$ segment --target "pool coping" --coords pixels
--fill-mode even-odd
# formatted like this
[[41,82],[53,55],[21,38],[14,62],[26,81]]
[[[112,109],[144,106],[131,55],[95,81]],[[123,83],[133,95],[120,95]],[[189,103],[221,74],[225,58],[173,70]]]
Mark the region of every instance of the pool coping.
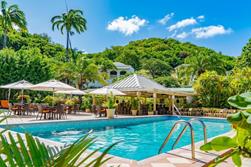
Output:
[[[190,147],[191,144],[189,144],[182,147],[171,150],[167,152],[156,155],[140,160],[136,160],[120,157],[115,155],[107,154],[108,157],[113,157],[113,159],[121,161],[124,161],[132,163],[132,162],[138,164],[143,164],[146,162],[148,162],[154,159],[157,159],[169,153],[172,153],[179,150]],[[52,120],[37,122],[25,122],[21,124],[19,123],[15,123],[7,124],[11,126],[14,125],[22,125],[37,124],[55,123],[72,122],[89,121],[108,120],[114,120],[114,119],[102,118],[96,118],[94,117],[93,119],[79,120]],[[36,138],[37,138],[46,145],[51,146],[55,146],[61,148],[62,148],[67,145],[66,144],[61,142],[55,141],[48,139],[42,138],[38,136],[33,136]],[[176,116],[174,115],[151,115],[147,116],[131,116],[120,118],[114,118],[116,119],[125,120],[125,119],[142,118],[162,117],[172,116]],[[198,118],[209,119],[222,120],[226,120],[226,118],[213,117],[193,116],[180,116],[182,119],[182,117],[189,118],[194,118],[194,117]],[[225,135],[230,136],[233,132],[231,131],[208,139],[210,141],[211,139],[216,137]],[[24,133],[16,132],[11,130],[7,130],[8,133],[8,131],[15,134],[19,133],[23,137],[24,137]],[[201,145],[203,142],[203,140],[202,140],[195,143],[195,146]],[[88,152],[91,152],[91,150],[88,150]],[[103,153],[101,152],[97,153],[99,154]],[[3,125],[7,125],[5,124],[0,124]]]
[[73,122],[91,121],[104,120],[114,120],[118,119],[121,120],[137,118],[144,118],[161,117],[167,117],[169,116],[176,117],[174,116],[179,117],[196,118],[211,119],[226,120],[226,118],[216,117],[212,117],[194,116],[185,116],[167,115],[145,115],[141,116],[126,116],[121,118],[117,118],[109,119],[105,117],[99,118],[101,117],[93,117],[92,119],[78,120],[69,120],[65,119],[57,120],[36,120],[35,122],[31,122],[15,123],[5,123],[1,122],[0,125],[0,126],[2,125],[6,126],[7,125],[13,125],[13,126],[17,125],[21,125],[38,124],[55,123]]

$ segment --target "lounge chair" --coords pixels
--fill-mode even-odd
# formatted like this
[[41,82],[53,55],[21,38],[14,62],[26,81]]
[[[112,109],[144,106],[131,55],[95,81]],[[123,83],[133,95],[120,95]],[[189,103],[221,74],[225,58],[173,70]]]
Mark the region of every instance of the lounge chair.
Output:
[[1,100],[1,108],[4,109],[9,109],[9,101],[7,100]]

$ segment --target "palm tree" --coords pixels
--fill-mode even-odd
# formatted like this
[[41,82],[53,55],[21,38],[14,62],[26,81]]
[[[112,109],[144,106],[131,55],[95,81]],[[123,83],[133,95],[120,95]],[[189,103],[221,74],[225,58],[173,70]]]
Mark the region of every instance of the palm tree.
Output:
[[61,31],[61,35],[62,33],[63,35],[66,30],[66,59],[68,62],[69,58],[69,48],[71,48],[71,45],[70,36],[74,35],[74,32],[76,32],[79,34],[87,30],[86,23],[87,25],[87,22],[83,15],[83,12],[80,10],[74,10],[72,9],[61,15],[54,16],[51,20],[52,24],[52,29],[54,32],[55,28],[56,28]]
[[194,80],[198,77],[203,73],[207,71],[215,71],[220,74],[224,74],[226,73],[225,64],[220,58],[219,56],[214,53],[204,52],[199,52],[197,55],[191,56],[185,59],[185,64],[179,65],[181,66],[176,67],[175,71],[177,76],[177,78],[179,78],[184,81],[185,78],[186,82],[187,83],[190,85],[193,84]]
[[189,61],[187,61],[191,66],[194,71],[194,75],[199,76],[203,73],[208,70],[209,71],[215,71],[220,74],[225,74],[226,71],[225,66],[225,62],[222,60],[220,58],[217,54],[213,53],[209,53],[205,52],[206,53],[201,52],[203,53],[200,53],[196,56],[191,57],[190,61],[189,58],[187,60]]
[[86,57],[86,55],[80,54],[79,54],[75,61],[65,62],[60,62],[54,63],[54,69],[56,77],[57,78],[63,80],[68,80],[75,84],[78,89],[84,89],[84,87],[83,86],[93,81],[97,81],[103,85],[107,84],[105,80],[107,79],[106,72],[102,72],[102,66],[98,66],[94,60]]
[[4,34],[3,39],[3,47],[5,48],[7,45],[7,35],[10,30],[13,30],[18,28],[24,30],[28,29],[26,28],[27,24],[24,12],[20,10],[18,6],[15,4],[8,7],[7,4],[7,2],[3,0],[2,2],[1,0],[1,7],[0,5],[1,10],[0,19],[0,23],[3,29]]

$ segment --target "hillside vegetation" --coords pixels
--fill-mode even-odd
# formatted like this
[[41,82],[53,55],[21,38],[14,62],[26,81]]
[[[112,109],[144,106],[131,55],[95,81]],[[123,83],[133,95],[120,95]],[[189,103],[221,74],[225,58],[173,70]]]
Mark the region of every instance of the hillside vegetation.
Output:
[[[183,43],[173,39],[151,38],[129,42],[126,46],[114,46],[99,53],[89,54],[85,54],[75,49],[70,51],[70,60],[66,61],[65,56],[65,49],[62,45],[55,43],[45,34],[31,34],[25,31],[21,32],[14,31],[9,33],[6,48],[0,50],[0,65],[1,69],[0,78],[0,85],[24,79],[34,83],[38,83],[53,78],[62,80],[81,89],[85,89],[88,82],[97,80],[104,85],[107,78],[106,70],[114,68],[113,62],[118,61],[133,66],[138,73],[154,79],[161,84],[167,87],[190,87],[194,85],[195,89],[204,96],[198,99],[203,106],[228,106],[225,102],[227,97],[237,92],[242,92],[249,89],[249,85],[250,81],[249,77],[242,78],[241,75],[245,75],[245,71],[249,71],[251,57],[250,46],[250,42],[243,48],[243,52],[241,56],[236,58],[224,55],[206,47],[202,47],[189,43]],[[211,92],[221,92],[221,95],[215,96],[215,94],[208,93],[209,88],[213,85],[219,85]],[[6,92],[1,90],[1,97],[6,97]],[[222,89],[223,82],[227,87],[226,91]],[[0,40],[0,49],[4,43]],[[236,90],[237,88],[241,88],[240,91]],[[212,77],[217,78],[221,79],[212,79]],[[207,73],[212,71],[216,73]],[[206,94],[211,97],[205,97]]]
[[233,68],[234,58],[229,56],[223,55],[205,47],[201,47],[187,42],[185,43],[180,42],[174,39],[148,38],[150,39],[146,39],[129,42],[129,44],[122,46],[114,46],[108,49],[98,54],[100,54],[114,61],[119,61],[123,63],[131,65],[137,70],[139,70],[143,68],[144,61],[150,59],[157,59],[163,61],[167,63],[174,68],[184,63],[184,60],[188,57],[195,56],[199,53],[203,53],[208,55],[212,55],[212,54],[216,55],[226,63],[226,67],[229,69]]

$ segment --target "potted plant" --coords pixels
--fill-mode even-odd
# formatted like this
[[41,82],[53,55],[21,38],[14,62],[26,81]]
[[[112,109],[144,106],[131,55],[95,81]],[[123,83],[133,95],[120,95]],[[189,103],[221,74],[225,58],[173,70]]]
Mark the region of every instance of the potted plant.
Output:
[[135,98],[133,98],[131,102],[131,107],[132,105],[131,111],[133,116],[136,116],[138,111],[139,101]]
[[91,112],[92,102],[91,104],[91,99],[88,97],[83,97],[83,110],[84,108],[86,112]]
[[114,96],[110,95],[109,97],[108,95],[107,102],[107,106],[106,104],[107,108],[107,118],[111,119],[114,118],[115,110],[115,105]]

